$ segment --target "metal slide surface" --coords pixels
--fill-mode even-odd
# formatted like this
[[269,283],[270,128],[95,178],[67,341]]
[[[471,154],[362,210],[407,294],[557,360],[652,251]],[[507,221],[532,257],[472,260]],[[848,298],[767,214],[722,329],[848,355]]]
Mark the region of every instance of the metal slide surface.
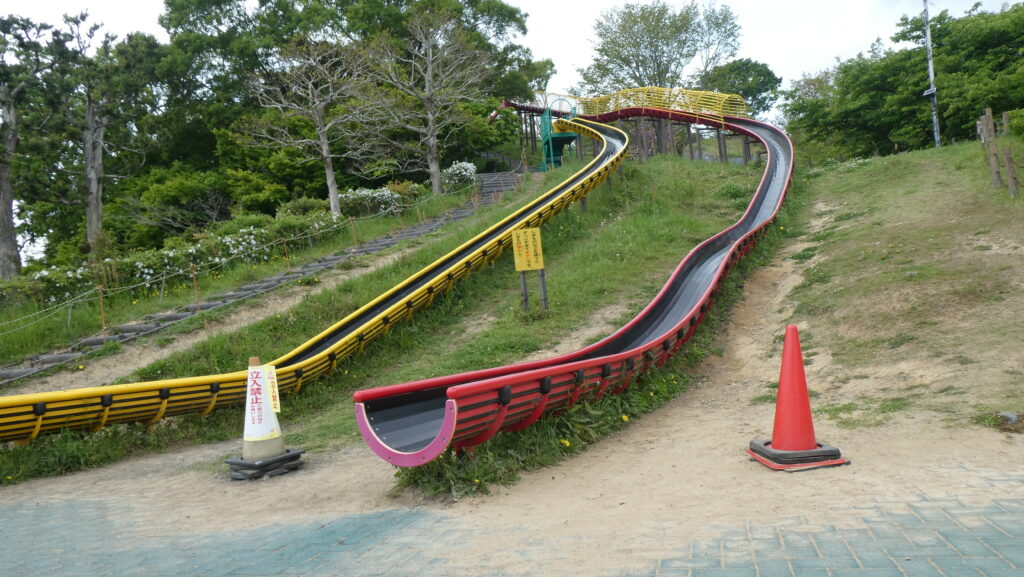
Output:
[[[565,356],[356,392],[354,396],[356,415],[363,438],[377,455],[396,466],[422,466],[449,448],[463,448],[484,442],[499,432],[525,428],[547,413],[572,405],[587,396],[618,392],[625,388],[636,374],[663,362],[685,342],[704,316],[729,267],[750,249],[778,212],[787,189],[792,171],[793,151],[789,138],[779,129],[757,121],[736,117],[722,117],[713,125],[756,138],[765,145],[768,153],[765,173],[744,215],[733,225],[697,246],[685,257],[654,300],[629,323],[604,340]],[[647,107],[622,109],[592,116],[592,120],[604,122],[634,117],[653,117],[675,121],[708,124],[708,117],[694,113]]]
[[[602,142],[600,153],[582,169],[565,181],[378,297],[289,353],[269,363],[277,367],[278,382],[281,393],[296,393],[311,379],[334,370],[339,360],[363,349],[368,342],[388,332],[392,326],[431,304],[436,296],[444,294],[461,278],[498,258],[511,243],[512,230],[541,225],[573,202],[581,199],[605,179],[622,161],[628,141],[625,133],[604,125],[583,120],[557,120],[555,130],[576,132]],[[54,433],[65,428],[97,431],[110,424],[124,422],[156,423],[168,416],[191,413],[205,415],[217,407],[242,403],[246,392],[246,371],[167,380],[0,397],[0,441],[30,441],[42,434]]]

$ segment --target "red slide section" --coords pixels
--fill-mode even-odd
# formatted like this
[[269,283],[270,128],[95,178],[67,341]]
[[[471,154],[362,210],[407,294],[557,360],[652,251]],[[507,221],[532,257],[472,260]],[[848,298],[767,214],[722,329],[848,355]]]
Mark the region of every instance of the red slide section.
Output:
[[[730,267],[750,250],[780,209],[791,177],[793,154],[791,141],[780,129],[754,120],[728,116],[712,125],[752,137],[763,143],[768,153],[764,176],[743,216],[733,225],[695,247],[685,257],[650,304],[629,323],[605,339],[573,353],[549,359],[494,368],[355,392],[355,412],[362,436],[376,455],[397,466],[416,466],[429,462],[449,448],[463,448],[483,443],[501,431],[521,430],[554,411],[566,408],[588,397],[619,393],[640,373],[662,363],[688,340],[705,315]],[[627,108],[578,120],[608,139],[621,137],[621,132],[601,124],[634,117],[660,118],[677,122],[709,124],[708,117],[689,112],[650,108]],[[529,105],[510,104],[516,108],[534,113],[543,110]]]

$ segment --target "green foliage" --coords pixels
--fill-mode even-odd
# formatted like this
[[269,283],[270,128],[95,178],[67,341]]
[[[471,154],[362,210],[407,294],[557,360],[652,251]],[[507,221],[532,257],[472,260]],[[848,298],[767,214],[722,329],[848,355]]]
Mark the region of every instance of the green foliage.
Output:
[[1018,109],[1016,110],[1008,111],[1009,119],[1009,130],[1011,134],[1024,136],[1024,109]]
[[170,236],[198,232],[215,224],[230,219],[233,211],[254,212],[273,214],[279,204],[290,199],[291,195],[282,185],[270,182],[255,173],[237,169],[226,169],[222,171],[194,171],[182,164],[176,164],[168,168],[156,168],[145,175],[130,180],[123,185],[128,194],[113,203],[107,215],[108,228],[122,246],[130,248],[159,248]]
[[426,186],[406,180],[400,181],[395,180],[385,185],[386,188],[393,193],[399,195],[401,204],[408,204],[413,202],[417,199],[427,194],[429,190]]
[[[784,108],[791,132],[825,147],[831,153],[842,153],[850,156],[892,153],[932,146],[930,101],[920,96],[928,83],[922,19],[903,17],[894,40],[915,42],[919,47],[897,50],[884,50],[877,44],[867,53],[839,63],[835,69],[802,79],[786,91]],[[974,11],[960,18],[952,18],[945,10],[932,20],[935,68],[942,137],[945,141],[972,139],[975,135],[975,122],[987,106],[999,111],[1018,108],[1024,97],[1024,73],[1019,56],[1024,47],[1024,5],[1017,4],[996,13]]]
[[677,8],[659,0],[649,4],[628,3],[603,13],[594,26],[595,45],[593,64],[578,71],[582,82],[571,91],[575,94],[594,96],[628,88],[651,86],[674,88],[684,85],[683,72],[696,57],[699,65],[698,78],[734,55],[738,49],[740,29],[735,16],[728,6],[717,7],[711,2],[701,9],[694,1]]
[[330,210],[329,202],[325,199],[300,197],[281,204],[277,210],[277,217],[288,216],[303,216],[320,213],[328,213]]
[[700,84],[702,89],[741,95],[755,115],[767,113],[771,109],[778,97],[778,90],[782,80],[767,65],[744,57],[713,68],[701,77]]
[[695,4],[686,5],[678,9],[659,0],[649,4],[626,4],[603,13],[594,24],[594,61],[590,66],[578,70],[581,77],[581,85],[573,90],[584,95],[600,95],[628,88],[651,86],[674,88],[682,83],[684,70],[697,54],[697,33],[701,13]]

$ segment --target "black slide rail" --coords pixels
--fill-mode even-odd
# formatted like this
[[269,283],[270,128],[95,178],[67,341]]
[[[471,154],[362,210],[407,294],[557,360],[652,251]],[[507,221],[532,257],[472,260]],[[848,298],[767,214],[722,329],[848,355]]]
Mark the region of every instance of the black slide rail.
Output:
[[[777,127],[745,118],[724,115],[710,120],[706,114],[648,107],[630,107],[582,118],[599,122],[648,117],[720,127],[755,138],[767,147],[765,173],[744,214],[736,223],[691,249],[650,304],[630,322],[610,336],[584,349],[558,357],[361,391],[354,394],[356,416],[362,435],[371,449],[384,460],[399,466],[417,466],[429,462],[450,448],[460,449],[485,442],[499,432],[524,429],[546,414],[571,406],[586,397],[621,392],[638,374],[662,363],[688,340],[709,309],[729,269],[751,249],[777,215],[791,180],[794,152],[789,138]],[[530,111],[534,107],[512,104]]]
[[[436,297],[449,291],[458,280],[494,261],[511,245],[512,231],[527,227],[538,227],[577,200],[581,200],[620,165],[629,139],[622,131],[586,120],[555,120],[555,130],[573,131],[602,142],[601,151],[586,166],[553,189],[545,193],[323,331],[294,350],[269,363],[276,367],[281,394],[298,393],[310,379],[333,372],[340,360],[363,349],[368,342],[387,333],[391,327],[431,304]],[[184,414],[206,414],[219,407],[238,404],[245,400],[246,370],[230,373],[0,397],[0,441],[28,442],[40,435],[67,429],[98,431],[113,423],[139,422],[154,425],[168,416]]]

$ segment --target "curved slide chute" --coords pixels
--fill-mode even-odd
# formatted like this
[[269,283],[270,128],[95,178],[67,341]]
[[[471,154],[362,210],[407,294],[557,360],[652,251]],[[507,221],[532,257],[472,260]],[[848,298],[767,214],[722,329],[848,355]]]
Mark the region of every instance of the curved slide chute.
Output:
[[[605,339],[573,353],[553,358],[355,392],[355,412],[361,434],[375,454],[392,464],[405,467],[425,464],[450,448],[460,449],[483,443],[501,431],[515,431],[529,426],[544,415],[573,405],[586,397],[621,392],[638,373],[663,362],[689,339],[711,305],[728,269],[751,248],[775,217],[784,198],[792,173],[793,149],[788,137],[776,127],[745,118],[645,107],[628,107],[585,117],[592,122],[606,122],[635,117],[652,117],[674,121],[713,125],[753,137],[765,145],[768,154],[764,175],[744,215],[734,224],[690,250],[652,302],[629,323]],[[533,113],[536,107],[512,105]]]
[[[320,333],[291,352],[269,363],[277,367],[278,384],[282,393],[296,393],[311,379],[333,371],[340,359],[363,349],[368,342],[385,333],[395,324],[432,303],[435,297],[450,290],[456,281],[496,259],[510,245],[513,230],[541,225],[573,202],[582,199],[611,173],[623,159],[628,141],[626,134],[617,129],[587,120],[556,120],[554,130],[575,132],[602,142],[601,151],[585,167],[565,181]],[[243,402],[246,390],[246,371],[203,376],[0,397],[0,441],[28,442],[41,434],[52,433],[65,428],[97,431],[110,424],[128,422],[155,424],[167,416],[191,413],[206,415],[215,408]]]

